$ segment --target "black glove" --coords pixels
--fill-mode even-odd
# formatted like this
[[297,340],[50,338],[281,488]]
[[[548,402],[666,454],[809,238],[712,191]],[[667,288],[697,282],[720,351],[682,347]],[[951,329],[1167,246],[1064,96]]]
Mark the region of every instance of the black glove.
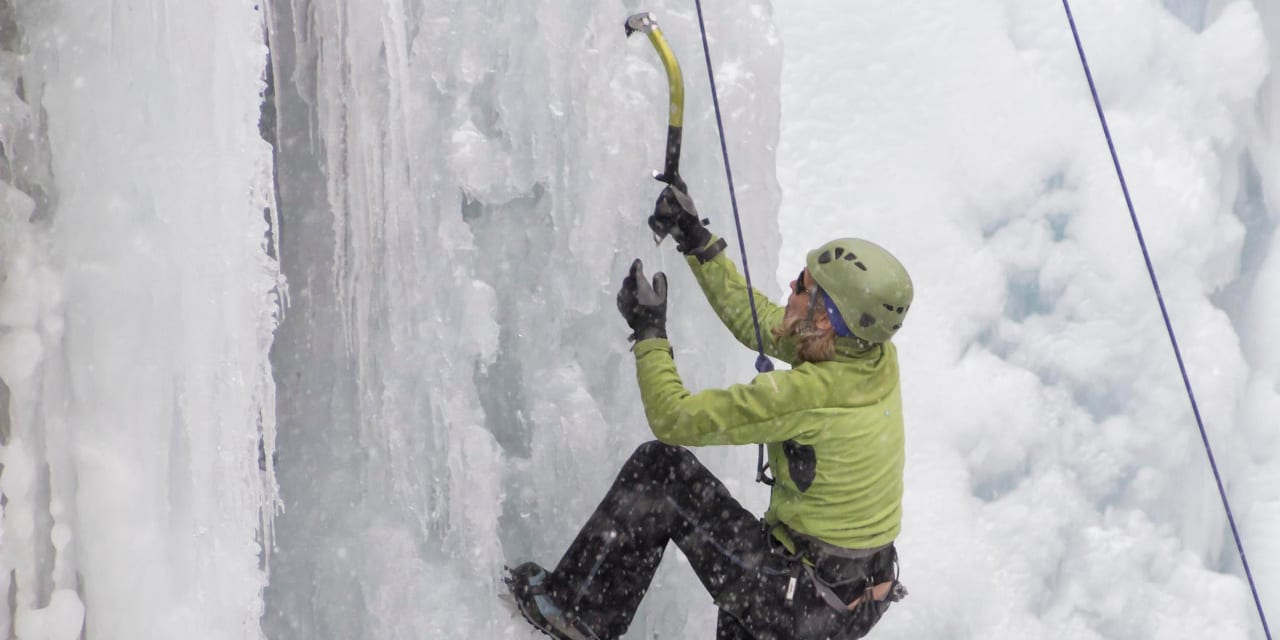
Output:
[[676,241],[678,250],[683,254],[688,255],[706,246],[711,239],[711,233],[705,226],[709,221],[700,219],[694,203],[686,193],[672,186],[668,186],[662,191],[655,204],[654,213],[648,219],[649,226],[660,239],[669,235]]
[[667,298],[667,276],[661,272],[655,273],[651,286],[642,270],[643,266],[641,260],[637,259],[633,262],[628,276],[624,278],[622,286],[617,295],[617,307],[633,332],[629,339],[635,341],[651,338],[667,338],[665,329]]

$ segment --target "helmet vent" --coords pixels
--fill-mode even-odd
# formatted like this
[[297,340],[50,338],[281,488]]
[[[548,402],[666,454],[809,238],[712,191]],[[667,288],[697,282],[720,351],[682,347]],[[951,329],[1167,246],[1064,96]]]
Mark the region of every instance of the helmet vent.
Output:
[[883,304],[883,307],[888,311],[894,311],[894,307],[892,305],[888,304]]
[[830,251],[825,251],[818,257],[818,262],[821,264],[826,264],[832,261],[832,257]]
[[892,327],[895,331],[901,328],[901,323],[897,324],[896,324]]
[[859,268],[864,271],[868,271],[867,267],[861,262],[859,261],[860,262],[855,262],[855,265]]
[[863,313],[859,320],[859,325],[864,328],[870,327],[876,323],[876,318],[868,313]]
[[834,250],[834,259],[840,259],[845,252],[845,249],[842,247],[836,247]]

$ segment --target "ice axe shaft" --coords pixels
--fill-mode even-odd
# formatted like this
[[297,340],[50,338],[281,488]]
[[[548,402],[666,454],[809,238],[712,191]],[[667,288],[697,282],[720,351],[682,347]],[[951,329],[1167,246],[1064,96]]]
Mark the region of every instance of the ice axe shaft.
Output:
[[654,176],[657,180],[671,185],[682,191],[686,191],[686,187],[678,172],[682,138],[684,92],[683,77],[677,60],[651,13],[646,12],[633,15],[627,18],[625,25],[627,37],[638,31],[644,32],[656,50],[666,71],[669,85],[669,103],[668,128],[664,167],[661,173]]

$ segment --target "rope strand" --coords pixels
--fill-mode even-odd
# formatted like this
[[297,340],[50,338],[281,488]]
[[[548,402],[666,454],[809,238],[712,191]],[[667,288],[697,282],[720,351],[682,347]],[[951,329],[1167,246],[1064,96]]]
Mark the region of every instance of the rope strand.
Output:
[[1146,266],[1191,406],[1230,526],[1231,530],[1267,640],[1272,640],[1262,605],[1224,485],[1214,456],[1170,318],[1121,166],[1114,143],[1068,0],[1062,0],[1083,68],[1119,180]]
[[724,130],[707,37],[700,0],[695,0],[701,37],[711,90],[716,120],[731,202],[733,215],[748,293],[748,299],[754,326],[758,352],[758,357],[755,365],[758,372],[765,373],[774,369],[773,363],[764,353],[762,335],[754,297],[754,289],[752,285],[742,228],[735,192]]
[[[695,0],[699,26],[710,85],[717,126],[726,175],[734,221],[748,294],[748,299],[754,327],[758,353],[755,365],[757,372],[764,373],[774,370],[774,365],[764,352],[760,323],[755,302],[741,222],[735,192],[720,107],[701,4],[700,0]],[[756,481],[771,486],[774,480],[766,475],[768,467],[765,461],[765,446],[759,443]]]

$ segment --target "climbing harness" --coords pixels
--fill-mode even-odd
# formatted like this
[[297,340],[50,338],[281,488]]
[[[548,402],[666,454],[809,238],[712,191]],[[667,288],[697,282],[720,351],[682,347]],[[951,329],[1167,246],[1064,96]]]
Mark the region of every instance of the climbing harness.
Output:
[[1169,315],[1137,215],[1128,188],[1114,143],[1068,0],[1062,1],[1095,106],[1146,266],[1191,406],[1230,526],[1234,540],[1267,640],[1272,639],[1258,592],[1215,458],[1213,453]]
[[[629,17],[625,25],[627,37],[638,31],[644,31],[659,54],[667,73],[670,92],[670,112],[665,163],[663,173],[654,176],[660,181],[667,183],[683,192],[688,192],[678,174],[678,165],[682,134],[683,102],[683,77],[678,63],[651,13],[642,13]],[[751,278],[724,130],[703,14],[700,0],[695,1],[701,37],[708,74],[734,220],[757,344],[758,356],[755,363],[757,372],[766,373],[774,370],[774,365],[764,352],[762,335]],[[768,466],[765,461],[764,444],[759,444],[756,481],[771,485],[774,481],[766,475]]]
[[[806,575],[821,600],[829,607],[837,611],[852,612],[867,603],[890,603],[900,601],[908,595],[907,589],[898,579],[898,566],[896,549],[890,544],[871,549],[848,549],[828,544],[817,538],[799,533],[779,521],[768,528],[768,534],[776,539],[778,547],[774,550],[789,566],[789,578],[784,596],[787,606],[792,604],[800,575]],[[843,570],[856,569],[852,574],[829,581],[818,575],[818,567],[834,563],[846,565]],[[876,582],[877,562],[884,562],[878,557],[884,553],[890,553],[893,573],[891,578]],[[849,585],[861,582],[862,588],[852,600],[845,603],[835,590]],[[775,534],[779,529],[797,550],[793,553],[787,552],[781,541]]]

